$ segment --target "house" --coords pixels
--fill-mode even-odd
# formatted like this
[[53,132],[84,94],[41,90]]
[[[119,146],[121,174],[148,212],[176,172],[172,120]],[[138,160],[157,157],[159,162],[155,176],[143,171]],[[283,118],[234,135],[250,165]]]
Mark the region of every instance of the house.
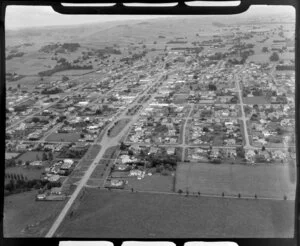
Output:
[[53,175],[49,177],[48,180],[48,181],[53,182],[58,182],[60,180],[60,176],[58,175]]
[[250,162],[253,163],[254,162],[254,158],[256,155],[254,151],[252,150],[247,150],[245,154],[245,159]]
[[34,161],[30,163],[30,166],[42,166],[42,161]]
[[60,195],[62,194],[62,187],[55,187],[51,188],[50,194],[51,192],[51,194]]
[[175,147],[168,147],[167,150],[167,154],[170,155],[174,155],[175,153]]
[[142,172],[143,173],[141,170],[135,169],[133,170],[131,170],[129,174],[129,176],[142,176]]

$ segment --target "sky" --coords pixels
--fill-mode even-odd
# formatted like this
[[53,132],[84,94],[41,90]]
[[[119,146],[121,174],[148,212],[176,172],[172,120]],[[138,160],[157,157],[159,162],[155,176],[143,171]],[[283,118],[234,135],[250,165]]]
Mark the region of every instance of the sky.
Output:
[[[49,6],[8,6],[6,10],[5,26],[7,30],[27,28],[28,27],[56,26],[69,25],[74,25],[92,23],[96,23],[109,21],[128,20],[137,19],[139,20],[153,18],[160,18],[165,16],[144,16],[114,15],[65,15],[57,13]],[[251,6],[247,13],[247,14],[252,15],[272,14],[273,16],[280,13],[286,13],[290,15],[295,15],[295,11],[293,7],[289,6]]]

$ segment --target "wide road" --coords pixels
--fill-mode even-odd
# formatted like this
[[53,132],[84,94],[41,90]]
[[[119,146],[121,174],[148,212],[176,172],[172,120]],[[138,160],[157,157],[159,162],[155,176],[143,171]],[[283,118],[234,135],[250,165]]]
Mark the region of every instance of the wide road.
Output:
[[247,149],[252,149],[254,148],[250,145],[248,132],[247,127],[247,119],[245,115],[244,108],[243,100],[242,96],[242,92],[240,86],[239,77],[238,79],[238,74],[235,74],[234,78],[236,83],[236,88],[238,92],[242,115],[240,119],[243,121],[244,129],[244,135],[245,143],[244,148]]
[[[117,117],[111,122],[109,124],[107,128],[103,137],[99,143],[102,147],[94,160],[87,170],[77,186],[75,190],[66,204],[58,216],[48,232],[45,237],[48,238],[53,237],[55,233],[67,214],[82,189],[86,184],[94,170],[104,154],[106,150],[112,146],[118,145],[122,137],[129,129],[138,118],[138,115],[131,117],[131,121],[127,124],[117,136],[112,138],[107,136],[106,131],[116,122],[124,117],[127,110],[124,110],[122,114]],[[133,104],[128,105],[127,109],[135,105],[138,99],[147,94],[148,90],[153,86],[161,81],[160,80],[165,74],[162,74],[157,81],[142,92]],[[145,102],[145,106],[148,105],[149,101]]]

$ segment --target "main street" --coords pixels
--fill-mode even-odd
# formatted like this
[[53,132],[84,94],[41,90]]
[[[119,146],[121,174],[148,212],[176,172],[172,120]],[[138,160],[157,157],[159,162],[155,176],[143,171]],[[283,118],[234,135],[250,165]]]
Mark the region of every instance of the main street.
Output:
[[242,91],[240,87],[240,83],[238,75],[239,75],[242,70],[242,68],[239,72],[234,75],[234,78],[236,83],[236,87],[239,97],[240,104],[241,110],[242,115],[240,119],[243,121],[244,135],[245,144],[244,147],[246,149],[252,149],[254,148],[250,145],[248,132],[247,127],[247,119],[244,110],[244,106],[242,94]]
[[[125,116],[128,108],[133,106],[137,103],[138,99],[147,94],[147,93],[152,87],[159,83],[164,74],[162,74],[155,83],[144,90],[133,103],[128,105],[126,110],[125,110],[111,122],[109,124],[105,131],[105,133],[100,142],[97,143],[103,146],[87,170],[82,178],[79,182],[75,190],[70,197],[68,201],[56,219],[48,232],[45,237],[50,238],[48,237],[53,237],[55,233],[64,219],[76,199],[80,193],[82,189],[86,184],[97,165],[102,158],[106,150],[111,147],[118,145],[123,136],[137,120],[139,116],[138,114],[130,118],[130,122],[125,126],[117,136],[113,137],[109,137],[106,133],[108,129]],[[151,98],[146,102],[144,103],[144,107],[148,105],[152,98]]]

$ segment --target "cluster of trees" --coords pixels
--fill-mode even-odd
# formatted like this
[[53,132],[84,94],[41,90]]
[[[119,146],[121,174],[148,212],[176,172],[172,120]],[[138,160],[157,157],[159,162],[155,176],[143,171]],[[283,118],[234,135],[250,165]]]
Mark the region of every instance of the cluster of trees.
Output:
[[47,124],[50,122],[46,119],[41,119],[38,117],[33,117],[31,120],[31,122],[35,123],[39,123],[40,122],[46,124]]
[[53,154],[50,150],[47,154],[47,152],[43,152],[42,157],[42,161],[48,161],[46,160],[52,161],[54,159]]
[[271,62],[274,62],[279,61],[280,58],[277,52],[273,52],[269,59],[270,59]]
[[15,52],[17,53],[12,53],[7,56],[6,59],[7,60],[9,60],[15,57],[21,57],[26,53],[22,52]]
[[147,52],[148,51],[144,50],[140,53],[133,54],[129,57],[125,57],[120,59],[121,62],[125,62],[126,64],[130,64],[137,60],[138,60],[144,57],[147,53]]
[[166,43],[168,44],[183,44],[187,43],[187,41],[173,40],[171,40]]
[[216,91],[217,89],[216,85],[211,83],[208,85],[208,89],[211,91]]
[[63,90],[57,87],[53,87],[55,88],[49,88],[51,89],[46,88],[41,91],[41,94],[48,95],[62,93],[63,91]]
[[9,183],[6,184],[4,188],[4,195],[8,195],[22,192],[29,191],[33,189],[50,189],[54,187],[60,187],[62,183],[58,182],[50,182],[47,180],[41,180],[37,179],[31,180],[24,180],[20,179],[14,180],[16,179],[10,179]]
[[82,149],[78,149],[70,148],[67,147],[63,149],[60,153],[58,157],[61,158],[65,158],[78,159],[82,158],[87,151],[88,149],[88,147]]
[[43,46],[39,51],[40,52],[49,53],[53,52],[58,53],[73,52],[75,51],[80,47],[79,43],[67,43],[59,44],[61,43],[57,43],[55,44],[51,44]]
[[262,50],[263,53],[268,53],[269,51],[268,47],[263,47]]
[[38,75],[42,77],[45,76],[50,76],[55,73],[57,72],[74,69],[93,69],[93,66],[91,65],[85,65],[79,66],[81,65],[76,65],[72,64],[69,62],[64,58],[60,58],[57,62],[56,66],[53,68],[49,70],[43,71],[38,73]]

